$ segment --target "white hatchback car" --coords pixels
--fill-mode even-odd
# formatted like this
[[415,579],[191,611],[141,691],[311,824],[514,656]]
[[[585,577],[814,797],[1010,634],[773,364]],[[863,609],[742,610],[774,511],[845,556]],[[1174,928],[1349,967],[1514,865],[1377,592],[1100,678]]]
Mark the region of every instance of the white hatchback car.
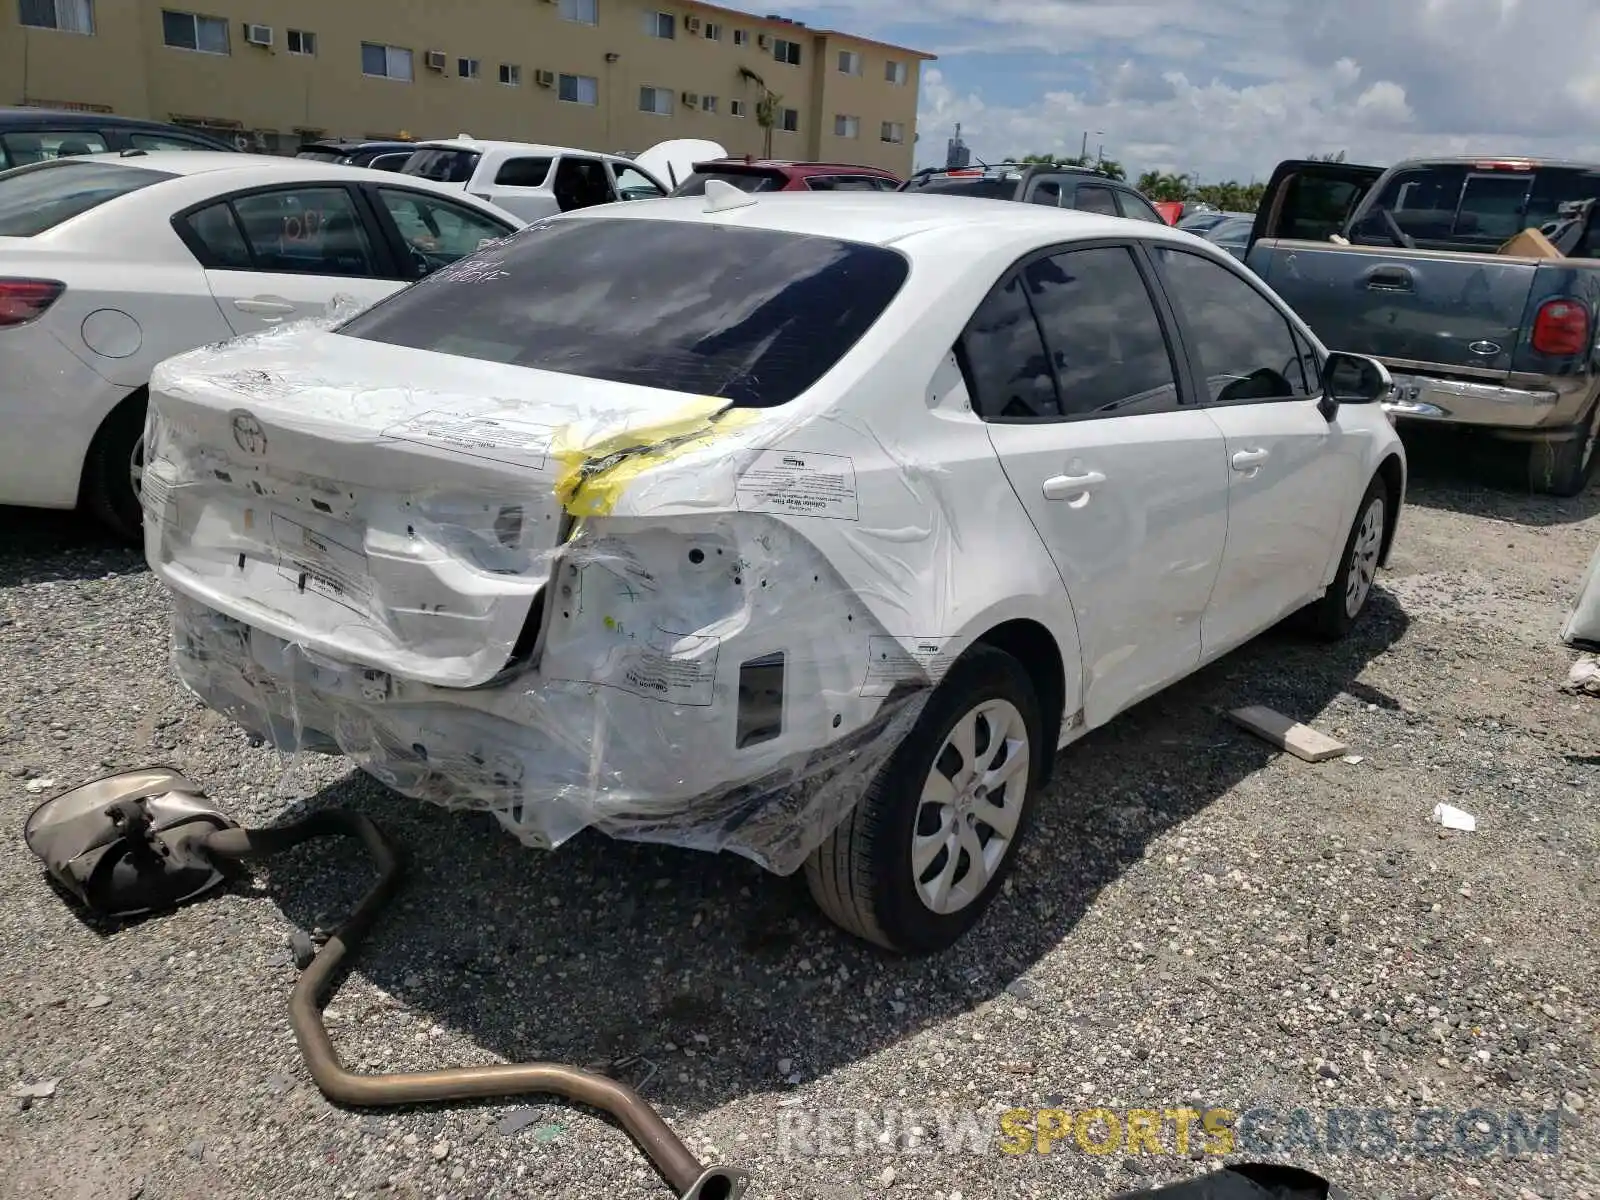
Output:
[[66,508],[82,503],[115,530],[133,539],[140,533],[139,450],[150,370],[163,358],[198,346],[323,313],[337,296],[369,304],[525,224],[507,212],[421,180],[321,162],[232,153],[138,151],[49,160],[0,174],[0,504]]
[[1341,636],[1361,614],[1392,541],[1406,486],[1405,453],[1379,403],[1391,385],[1376,361],[1330,353],[1271,292],[1221,251],[1161,225],[1036,206],[901,194],[747,194],[714,182],[705,196],[587,211],[544,221],[335,327],[289,331],[163,363],[153,383],[145,549],[176,600],[176,667],[197,696],[278,745],[342,752],[401,793],[492,813],[526,843],[550,847],[581,829],[747,855],[779,874],[805,867],[814,896],[841,925],[880,944],[912,953],[947,946],[975,920],[1003,880],[1057,749],[1305,607],[1324,635]]
[[518,142],[482,140],[463,133],[455,139],[423,141],[399,169],[400,174],[424,178],[459,189],[530,221],[564,212],[613,202],[664,197],[669,189],[645,169],[627,158],[579,149]]

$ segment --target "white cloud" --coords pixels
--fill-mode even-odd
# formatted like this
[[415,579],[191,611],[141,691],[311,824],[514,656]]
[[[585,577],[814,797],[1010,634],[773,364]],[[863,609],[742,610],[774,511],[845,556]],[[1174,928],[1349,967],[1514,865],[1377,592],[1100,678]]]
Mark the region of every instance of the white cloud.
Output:
[[[1386,163],[1411,154],[1492,153],[1600,157],[1600,125],[1588,117],[1600,95],[1600,5],[1593,0],[1453,0],[1128,0],[921,0],[915,5],[889,5],[880,0],[820,0],[795,13],[812,23],[910,43],[941,55],[924,73],[919,118],[921,163],[939,162],[955,122],[978,157],[1037,152],[1078,153],[1083,130],[1105,130],[1106,151],[1136,171],[1154,168],[1196,171],[1205,179],[1263,177],[1280,159],[1343,149],[1353,161]],[[1031,58],[1019,72],[1015,58],[993,59],[998,54]]]

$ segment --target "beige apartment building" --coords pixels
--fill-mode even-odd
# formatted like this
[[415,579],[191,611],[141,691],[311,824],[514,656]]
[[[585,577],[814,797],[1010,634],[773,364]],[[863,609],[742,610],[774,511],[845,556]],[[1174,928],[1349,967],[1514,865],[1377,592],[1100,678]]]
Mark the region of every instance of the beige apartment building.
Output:
[[920,68],[932,55],[782,19],[757,17],[705,3],[661,0],[168,0],[0,0],[0,103],[81,108],[190,124],[242,136],[255,148],[288,152],[312,136],[437,138],[468,134],[634,153],[669,137],[717,140],[733,154],[854,162],[911,172]]

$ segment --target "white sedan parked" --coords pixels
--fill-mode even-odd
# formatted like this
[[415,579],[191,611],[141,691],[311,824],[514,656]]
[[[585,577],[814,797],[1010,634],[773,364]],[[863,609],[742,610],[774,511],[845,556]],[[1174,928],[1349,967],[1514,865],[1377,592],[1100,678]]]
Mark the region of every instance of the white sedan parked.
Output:
[[48,161],[0,173],[0,504],[66,508],[82,503],[117,532],[136,538],[141,524],[137,485],[147,386],[153,365],[172,354],[324,311],[336,296],[369,303],[523,225],[502,209],[423,180],[331,164],[254,155],[170,151],[97,155]]
[[339,325],[169,359],[153,379],[146,557],[176,598],[176,663],[196,695],[278,745],[342,752],[401,793],[489,812],[529,845],[551,847],[580,830],[745,854],[780,874],[802,868],[822,908],[856,934],[904,952],[943,948],[969,927],[1000,887],[1057,749],[1298,611],[1333,638],[1360,618],[1393,538],[1407,480],[1404,451],[1380,404],[1392,385],[1377,361],[1329,352],[1280,299],[1220,250],[1162,225],[1037,206],[903,194],[751,195],[713,181],[705,196],[591,209],[546,220]]

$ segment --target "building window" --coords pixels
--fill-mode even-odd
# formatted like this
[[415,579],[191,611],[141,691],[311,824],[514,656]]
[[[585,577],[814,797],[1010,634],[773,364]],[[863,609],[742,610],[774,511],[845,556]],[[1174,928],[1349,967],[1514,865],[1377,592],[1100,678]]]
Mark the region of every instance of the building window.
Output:
[[773,57],[779,62],[797,66],[801,65],[801,48],[800,43],[783,39],[776,39],[773,44]]
[[736,117],[741,117],[745,116],[745,101],[738,99],[732,99],[730,102],[729,115]]
[[413,78],[413,54],[409,49],[363,42],[361,48],[362,74],[373,77],[386,78],[410,82]]
[[499,83],[509,86],[521,86],[521,72],[520,65],[512,64],[501,64],[499,68]]
[[94,34],[93,0],[19,0],[19,21],[22,26],[85,34]]
[[476,79],[480,77],[481,63],[477,58],[458,58],[458,76],[465,79]]
[[882,122],[880,138],[883,142],[892,143],[902,143],[905,138],[905,127],[902,122]]
[[779,128],[786,132],[798,132],[799,126],[799,113],[797,109],[791,108],[784,108],[780,110]]
[[838,55],[838,71],[846,75],[859,76],[863,74],[863,61],[862,56],[859,52],[848,50],[841,50]]
[[748,45],[749,41],[749,34],[747,30],[736,28],[733,32],[733,45],[736,47],[743,47]]
[[722,40],[722,26],[714,22],[707,22],[704,27],[704,36],[707,40],[718,41]]
[[906,63],[900,61],[890,60],[885,63],[885,77],[887,82],[897,85],[906,85],[908,75]]
[[671,115],[673,111],[673,92],[669,89],[647,86],[640,87],[639,106],[640,111],[660,115]]
[[598,0],[560,0],[560,15],[565,20],[590,25],[598,25]]
[[701,110],[708,113],[718,113],[719,100],[717,96],[711,95],[702,95],[701,100]]
[[676,19],[672,13],[656,11],[647,11],[644,15],[644,30],[647,36],[665,39],[675,39]]
[[230,53],[228,22],[224,19],[197,15],[192,13],[163,10],[162,15],[164,42],[166,46],[200,52],[225,55]]
[[316,36],[314,32],[292,29],[288,29],[286,33],[286,44],[288,53],[292,55],[312,56],[316,55]]
[[561,74],[558,78],[558,98],[566,102],[591,106],[598,105],[598,81],[596,77],[566,74]]
[[854,139],[859,138],[860,121],[859,117],[839,114],[835,119],[835,137]]

